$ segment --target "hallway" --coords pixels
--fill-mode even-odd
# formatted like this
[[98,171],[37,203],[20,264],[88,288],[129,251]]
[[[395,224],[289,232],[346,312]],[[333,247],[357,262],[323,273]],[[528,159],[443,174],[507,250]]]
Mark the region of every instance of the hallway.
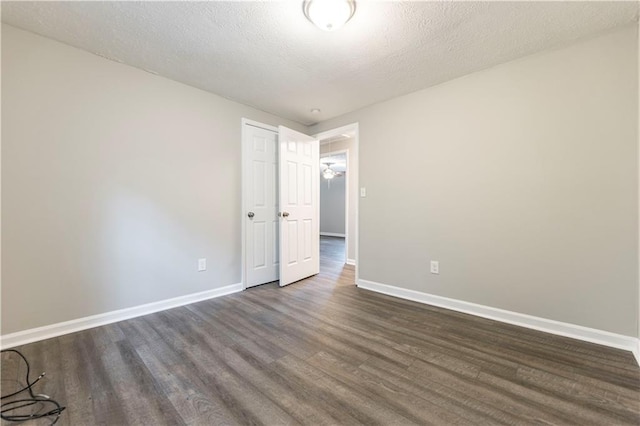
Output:
[[337,237],[320,236],[320,254],[321,260],[329,261],[344,262],[345,258],[345,238]]

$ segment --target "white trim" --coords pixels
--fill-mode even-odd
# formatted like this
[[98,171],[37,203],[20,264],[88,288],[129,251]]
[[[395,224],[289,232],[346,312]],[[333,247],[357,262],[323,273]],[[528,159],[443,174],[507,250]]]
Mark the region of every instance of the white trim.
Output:
[[[351,182],[350,173],[345,174],[345,212],[344,216],[345,232],[345,244],[344,253],[345,263],[349,255],[349,251],[350,247],[349,241],[350,237],[352,237],[356,235],[350,225],[350,204],[352,196],[351,189]],[[347,169],[351,169],[350,160],[351,162],[351,154],[348,148],[346,154]],[[356,169],[359,170],[359,165],[357,165]]]
[[246,184],[246,173],[247,173],[245,165],[245,149],[246,127],[251,124],[250,120],[243,118],[241,120],[241,138],[240,142],[241,180],[241,220],[241,283],[243,290],[246,289],[246,245],[246,224],[244,218],[244,214],[247,210],[246,205],[244,189]]
[[[638,262],[638,284],[637,288],[638,292],[636,299],[637,305],[637,313],[638,325],[637,334],[639,338],[638,345],[634,353],[637,362],[640,366],[640,262]],[[640,253],[640,168],[638,168],[638,177],[637,175],[638,183],[638,222],[639,220],[637,247],[638,253]],[[638,38],[637,43],[638,41],[638,77],[640,80],[640,28],[637,32]],[[638,142],[637,147],[640,148],[640,112],[639,110],[638,121]],[[637,149],[637,160],[640,165],[640,149]],[[638,87],[638,101],[640,104],[640,84]],[[636,259],[637,261],[637,254]]]
[[322,236],[335,237],[347,238],[345,234],[326,232],[322,232],[318,233]]
[[[347,149],[343,149],[339,150],[324,152],[325,153],[320,153],[320,158],[321,160],[326,157],[337,156],[335,155],[342,154],[348,154],[349,150],[348,147]],[[346,166],[346,170],[348,173],[349,169],[348,159],[345,160]]]
[[351,259],[347,258],[346,260],[346,264],[354,266],[356,265],[356,263],[355,259]]
[[354,130],[356,139],[358,135],[358,123],[353,123],[347,125],[336,128],[318,133],[312,136],[319,140],[327,139],[333,137],[348,133]]
[[638,365],[640,366],[640,338],[639,338],[635,347],[632,351]]
[[259,122],[245,118],[241,118],[241,123],[244,129],[244,125],[248,125],[266,130],[272,131],[278,134],[278,130],[277,126],[273,126],[269,125]]
[[243,287],[241,283],[237,283],[219,288],[141,305],[63,322],[12,333],[1,336],[0,346],[4,349],[54,337],[104,325],[141,316],[222,296],[242,291]]
[[637,338],[572,324],[533,316],[463,301],[378,283],[366,280],[358,280],[357,287],[400,298],[436,306],[481,317],[567,337],[625,350],[633,352],[638,361],[639,342]]

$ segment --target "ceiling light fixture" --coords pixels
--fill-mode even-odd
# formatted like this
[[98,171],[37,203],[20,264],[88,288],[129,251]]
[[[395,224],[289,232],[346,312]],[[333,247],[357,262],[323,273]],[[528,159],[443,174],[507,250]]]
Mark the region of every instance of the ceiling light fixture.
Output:
[[355,0],[305,0],[303,3],[303,11],[308,20],[321,29],[327,31],[333,31],[338,29],[351,19],[355,12]]
[[332,169],[331,168],[332,163],[328,162],[330,163],[326,163],[327,167],[323,172],[323,174],[322,175],[324,179],[329,180],[334,178],[335,176],[336,178],[336,172]]

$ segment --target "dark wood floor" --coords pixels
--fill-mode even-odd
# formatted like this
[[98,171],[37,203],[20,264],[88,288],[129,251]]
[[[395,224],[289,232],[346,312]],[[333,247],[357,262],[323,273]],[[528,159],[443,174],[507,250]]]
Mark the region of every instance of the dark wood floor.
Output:
[[332,237],[320,236],[320,245],[321,261],[323,262],[323,266],[328,263],[329,268],[338,270],[341,269],[346,260],[345,247],[345,238]]
[[[297,424],[373,424],[392,425],[415,424],[528,424],[607,425],[640,423],[640,371],[629,353],[385,296],[354,287],[354,268],[343,265],[339,239],[322,238],[322,272],[317,276],[281,289],[272,283],[240,293],[19,347],[32,363],[35,375],[44,370],[48,376],[35,390],[48,394],[68,407],[58,424],[81,425],[140,425]],[[11,391],[24,373],[12,356],[2,356],[2,394]]]

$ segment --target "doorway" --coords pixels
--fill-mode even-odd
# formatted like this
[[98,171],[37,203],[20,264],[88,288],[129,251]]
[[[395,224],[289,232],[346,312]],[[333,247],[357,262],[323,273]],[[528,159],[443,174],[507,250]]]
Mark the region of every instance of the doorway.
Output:
[[242,280],[244,289],[277,280],[281,287],[319,273],[319,143],[315,138],[282,126],[275,127],[243,119],[241,147],[242,157]]
[[[326,161],[325,158],[329,157],[329,161],[333,162],[334,155],[337,164],[342,154],[345,158],[344,177],[332,179],[340,186],[340,182],[336,179],[342,179],[345,187],[344,194],[345,201],[344,224],[344,242],[345,250],[344,263],[355,266],[355,275],[357,281],[358,273],[357,259],[358,255],[358,218],[359,190],[358,173],[359,163],[358,154],[359,142],[358,123],[348,125],[314,135],[320,142],[320,150],[321,162]],[[321,178],[321,186],[326,184],[325,179]],[[321,228],[322,226],[322,210],[321,212]]]
[[320,235],[321,253],[332,260],[347,263],[347,252],[346,252],[348,205],[349,194],[348,187],[348,150],[328,151],[321,145],[320,164]]
[[[321,133],[311,137],[281,126],[277,127],[242,119],[242,283],[245,288],[277,280],[281,286],[320,272],[319,259],[320,234],[319,221],[320,160],[319,155],[319,141],[323,141],[325,151],[348,139],[351,144],[346,151],[352,179],[347,178],[349,195],[345,207],[345,263],[355,265],[355,271],[351,269],[350,276],[355,278],[353,284],[357,283],[358,233],[357,216],[358,212],[357,177],[358,127],[357,123]],[[266,158],[253,161],[252,150],[262,152],[263,141],[274,146],[273,151],[266,147]],[[253,208],[257,205],[272,210],[265,218],[259,219]],[[256,281],[254,272],[259,269],[270,269],[269,276]],[[255,139],[256,128],[266,132]],[[315,161],[308,162],[306,157],[315,156]],[[294,151],[300,153],[300,159],[295,158]],[[254,191],[253,186],[260,186],[260,191]],[[305,273],[295,277],[297,270]],[[256,198],[254,194],[265,194]],[[309,216],[302,216],[308,210]],[[300,171],[291,175],[292,170]]]

